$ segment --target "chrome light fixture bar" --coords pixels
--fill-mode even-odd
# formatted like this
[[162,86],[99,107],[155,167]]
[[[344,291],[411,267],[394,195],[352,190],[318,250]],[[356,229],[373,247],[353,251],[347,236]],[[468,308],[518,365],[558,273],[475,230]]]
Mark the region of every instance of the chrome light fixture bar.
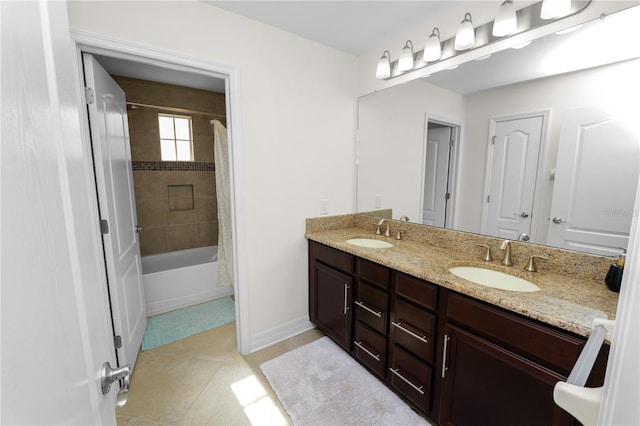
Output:
[[[411,71],[420,69],[456,56],[461,55],[503,39],[503,36],[496,36],[492,34],[493,32],[494,21],[485,24],[474,28],[475,36],[475,44],[471,47],[465,50],[459,51],[455,49],[455,37],[446,40],[438,43],[441,47],[441,54],[439,59],[430,59],[426,44],[424,50],[413,53],[414,64],[412,68],[408,70],[401,70],[399,66],[399,59],[390,63],[390,76],[377,78],[388,79],[397,77]],[[541,18],[541,11],[543,2],[538,2],[516,11],[516,18],[517,26],[515,30],[507,35],[508,36],[522,33],[565,18],[576,14],[584,10],[591,2],[591,0],[568,0],[571,4],[570,10],[565,14],[552,20]],[[435,28],[429,39],[435,34]],[[439,29],[436,36],[439,41]]]

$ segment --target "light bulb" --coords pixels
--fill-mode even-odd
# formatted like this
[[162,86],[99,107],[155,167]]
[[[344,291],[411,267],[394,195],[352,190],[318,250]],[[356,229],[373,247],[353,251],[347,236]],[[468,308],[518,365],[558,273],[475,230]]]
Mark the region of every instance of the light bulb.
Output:
[[401,52],[398,63],[398,69],[401,71],[408,71],[414,69],[413,46],[411,40],[407,40],[405,45]]
[[569,13],[571,6],[571,0],[543,0],[540,17],[543,19],[551,19],[563,16]]
[[500,37],[508,35],[514,32],[517,28],[517,17],[515,7],[512,0],[507,0],[502,3],[498,11],[498,14],[493,25],[492,35],[496,37]]
[[382,79],[390,77],[391,73],[390,58],[390,52],[385,50],[381,58],[379,59],[376,71],[376,78]]
[[454,49],[459,51],[462,50],[466,50],[474,46],[475,42],[475,31],[473,27],[472,21],[471,14],[467,12],[464,19],[459,26],[456,33],[455,41],[454,45]]
[[432,34],[428,37],[426,42],[423,54],[423,60],[430,62],[439,60],[441,57],[441,46],[439,29],[437,27],[433,29]]

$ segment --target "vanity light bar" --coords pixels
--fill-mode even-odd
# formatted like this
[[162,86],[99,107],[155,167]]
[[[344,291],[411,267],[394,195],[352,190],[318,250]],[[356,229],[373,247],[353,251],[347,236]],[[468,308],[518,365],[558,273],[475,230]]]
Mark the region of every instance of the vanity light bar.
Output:
[[442,52],[439,60],[429,61],[424,61],[424,50],[413,53],[414,67],[406,71],[399,70],[399,59],[390,63],[390,74],[385,77],[377,77],[386,80],[391,79],[412,71],[417,70],[442,61],[474,50],[510,36],[522,33],[542,26],[550,22],[554,22],[576,14],[584,10],[591,2],[591,0],[572,0],[570,9],[568,13],[552,20],[541,18],[542,1],[516,11],[517,19],[517,30],[504,37],[497,37],[492,34],[494,21],[490,22],[475,28],[475,44],[471,48],[461,51],[457,51],[454,47],[455,41],[455,37],[442,41]]

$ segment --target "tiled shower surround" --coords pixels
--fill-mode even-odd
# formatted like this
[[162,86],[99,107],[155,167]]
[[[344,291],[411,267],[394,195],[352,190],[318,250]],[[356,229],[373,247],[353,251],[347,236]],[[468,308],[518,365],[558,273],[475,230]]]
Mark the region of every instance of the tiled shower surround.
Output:
[[[213,132],[209,121],[215,118],[225,124],[225,94],[117,76],[112,76],[125,92],[127,101],[142,104],[186,109],[208,113],[212,115],[179,113],[174,111],[143,107],[128,107],[128,113],[138,224],[143,227],[140,238],[142,256],[217,244],[218,238],[217,205],[215,185],[215,172],[213,146]],[[191,116],[194,142],[194,162],[161,162],[158,120],[158,113],[165,113]]]

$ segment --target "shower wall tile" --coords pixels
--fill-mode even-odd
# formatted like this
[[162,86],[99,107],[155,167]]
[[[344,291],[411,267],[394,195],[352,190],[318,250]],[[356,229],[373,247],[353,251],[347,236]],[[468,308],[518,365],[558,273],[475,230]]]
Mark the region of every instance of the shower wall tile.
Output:
[[136,205],[139,225],[145,227],[153,227],[166,226],[167,220],[167,203],[166,199],[142,199],[136,201]]
[[178,225],[166,226],[166,232],[167,250],[172,251],[181,250],[196,247],[196,224]]
[[144,227],[142,232],[140,234],[140,249],[143,256],[147,255],[163,253],[167,252],[166,233],[166,225],[161,227]]
[[216,197],[201,197],[195,199],[196,217],[196,222],[206,222],[213,221],[217,220],[217,201]]
[[198,222],[196,231],[197,235],[197,242],[198,246],[202,246],[217,245],[219,232],[218,227],[218,221],[212,221],[210,222]]
[[[218,233],[215,176],[213,171],[137,171],[133,172],[139,225],[145,228],[140,235],[142,256],[176,250],[217,244]],[[113,76],[117,83],[125,91],[127,102],[203,111],[212,115],[192,115],[192,125],[194,141],[194,158],[195,162],[214,163],[213,142],[213,131],[210,124],[211,118],[216,118],[226,125],[225,113],[226,109],[224,94],[122,77]],[[132,161],[156,162],[161,161],[158,122],[158,112],[173,112],[143,107],[129,107],[128,114]],[[181,211],[171,211],[169,204],[168,185],[193,185],[193,210]]]
[[173,225],[192,224],[196,223],[196,210],[191,210],[189,211],[171,211],[167,212],[167,216],[166,225],[169,226]]

